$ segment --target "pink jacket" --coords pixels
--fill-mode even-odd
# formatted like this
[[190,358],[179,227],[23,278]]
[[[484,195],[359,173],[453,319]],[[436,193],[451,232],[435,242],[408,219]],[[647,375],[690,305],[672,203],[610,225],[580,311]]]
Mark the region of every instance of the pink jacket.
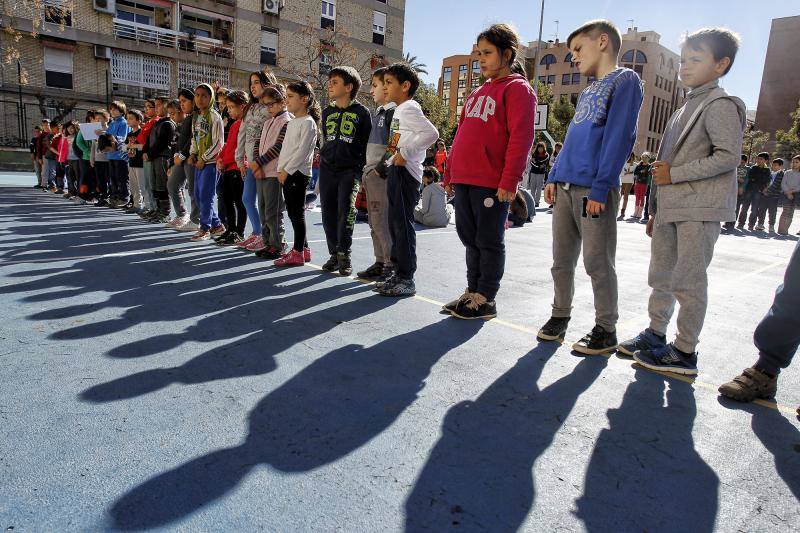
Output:
[[286,130],[286,126],[293,117],[288,111],[283,111],[265,122],[262,131],[259,146],[259,154],[255,162],[261,165],[264,178],[277,178],[278,157],[280,153],[285,135]]

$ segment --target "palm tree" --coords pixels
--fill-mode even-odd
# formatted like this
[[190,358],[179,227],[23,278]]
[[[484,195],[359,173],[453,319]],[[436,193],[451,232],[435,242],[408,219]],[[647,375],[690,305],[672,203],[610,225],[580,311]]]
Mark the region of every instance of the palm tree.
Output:
[[417,56],[413,56],[407,52],[402,60],[407,63],[419,73],[425,74],[427,75],[428,73],[426,64],[418,62]]

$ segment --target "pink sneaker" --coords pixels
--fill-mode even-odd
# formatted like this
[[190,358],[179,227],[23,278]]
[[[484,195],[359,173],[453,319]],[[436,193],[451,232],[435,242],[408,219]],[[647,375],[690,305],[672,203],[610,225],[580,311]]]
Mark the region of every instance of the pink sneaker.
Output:
[[245,247],[253,243],[255,241],[254,240],[259,236],[255,234],[251,234],[248,238],[243,241],[236,244],[236,247],[247,248]]
[[274,261],[274,265],[278,267],[284,267],[303,266],[304,262],[303,253],[293,249],[279,259]]
[[260,234],[251,244],[246,246],[246,250],[254,252],[262,250],[267,247],[266,246]]
[[303,258],[305,262],[310,262],[311,260],[311,253],[310,248],[306,247],[305,247],[303,251]]

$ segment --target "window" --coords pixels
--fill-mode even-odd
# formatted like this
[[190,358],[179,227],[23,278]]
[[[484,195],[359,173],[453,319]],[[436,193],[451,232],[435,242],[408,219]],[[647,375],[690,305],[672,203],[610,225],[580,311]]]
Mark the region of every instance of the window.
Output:
[[555,83],[555,75],[548,75],[547,78],[547,83],[550,85],[554,85]]
[[572,63],[572,54],[570,51],[565,58],[564,62],[567,62]]
[[596,77],[594,76],[589,75],[588,77],[587,75],[587,83],[591,84],[592,83],[596,81]]
[[578,99],[579,95],[579,93],[572,93],[570,96],[570,102],[573,106],[577,106]]
[[213,27],[213,21],[193,14],[193,15],[183,14],[181,21],[183,31],[196,36],[211,38],[212,36],[211,31]]
[[570,85],[571,81],[571,75],[568,73],[562,75],[562,85]]
[[573,85],[578,84],[580,84],[581,80],[581,76],[580,73],[573,73],[572,76],[572,83]]
[[148,89],[159,89],[169,91],[171,84],[171,70],[169,61],[160,57],[113,50],[111,64],[112,74],[112,81],[116,84],[127,85],[135,87],[144,87]]
[[480,86],[481,82],[480,81],[480,77],[473,77],[471,82],[471,86],[472,88],[476,88]]
[[468,65],[464,64],[459,66],[459,80],[464,79],[466,79],[467,73],[467,66]]
[[443,78],[449,80],[452,76],[452,67],[443,67]]
[[480,69],[478,60],[473,60],[472,63],[472,70],[473,76],[481,75],[480,74]]
[[140,4],[126,0],[119,0],[116,4],[116,18],[141,24],[152,25],[155,14],[155,7],[145,4]]
[[548,54],[544,56],[543,56],[541,60],[540,61],[540,65],[545,65],[546,70],[549,70],[550,65],[556,63],[557,61],[556,57],[552,54]]
[[67,50],[45,47],[44,52],[45,82],[47,87],[59,88],[73,90],[73,51]]
[[322,0],[321,7],[321,28],[325,29],[329,29],[333,30],[335,26],[335,14],[336,10],[335,5],[335,0]]
[[633,69],[641,78],[643,75],[643,65],[639,64],[635,65],[634,65]]
[[458,82],[458,88],[465,88],[466,86],[466,79],[459,79]]
[[277,30],[262,26],[261,31],[260,63],[275,66],[277,63],[277,55],[278,35]]
[[636,52],[632,49],[625,52],[621,57],[621,61],[623,62],[632,63],[634,59],[634,52]]
[[451,88],[451,82],[449,81],[444,81],[442,86],[442,90],[445,91],[449,91]]
[[182,61],[178,63],[178,87],[195,87],[201,83],[206,83],[210,80],[218,81],[223,86],[230,86],[229,69],[212,64],[205,64]]
[[318,61],[319,63],[319,72],[322,76],[331,70],[333,61],[332,52],[333,52],[332,47],[329,43],[321,42],[320,45],[320,53]]
[[385,41],[385,37],[387,18],[387,14],[377,11],[373,11],[373,43],[376,44],[383,45]]
[[67,0],[44,0],[44,22],[54,24],[70,27],[72,26],[72,10],[73,4]]
[[638,64],[645,64],[648,62],[646,56],[642,51],[636,50],[635,55],[635,62]]
[[464,102],[464,98],[463,96],[459,96],[457,100],[457,105],[459,106],[463,106]]

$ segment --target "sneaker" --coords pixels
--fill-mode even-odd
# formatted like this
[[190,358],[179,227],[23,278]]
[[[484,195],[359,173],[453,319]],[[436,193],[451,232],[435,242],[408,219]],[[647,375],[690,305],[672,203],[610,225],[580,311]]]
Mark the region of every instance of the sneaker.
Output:
[[736,224],[736,229],[741,230],[739,231],[744,231],[744,224],[738,224],[737,226]]
[[67,192],[63,194],[63,198],[68,199],[72,197],[72,195],[68,192]]
[[570,317],[551,317],[539,331],[537,334],[537,338],[542,341],[560,341],[564,339],[568,324],[570,320]]
[[460,302],[452,313],[454,317],[467,320],[478,319],[489,319],[497,317],[496,304],[494,301],[489,302],[482,294],[476,292],[470,294],[469,298]]
[[245,239],[237,244],[236,246],[240,248],[245,248],[249,245],[253,243],[259,236],[260,235],[252,234],[246,239]]
[[765,227],[761,224],[760,224],[755,227],[756,231],[764,231],[765,229]]
[[194,242],[201,241],[209,240],[210,238],[210,232],[206,230],[199,230],[194,234],[193,234],[190,240]]
[[284,255],[280,249],[270,246],[255,252],[255,256],[268,260],[276,260],[282,258]]
[[166,226],[173,229],[176,228],[181,227],[186,224],[189,220],[187,216],[175,216]]
[[211,228],[210,232],[212,236],[213,237],[220,236],[224,235],[227,230],[224,224],[220,224],[219,226],[213,227]]
[[666,345],[666,337],[658,334],[653,330],[649,328],[647,328],[636,336],[636,337],[619,344],[617,351],[620,353],[633,358],[635,351],[646,350]]
[[195,232],[199,230],[199,226],[198,224],[191,221],[188,221],[187,223],[182,226],[179,226],[175,228],[177,231],[190,232],[194,231]]
[[383,272],[383,263],[376,262],[366,269],[356,274],[357,278],[367,280],[371,280],[379,278]]
[[126,214],[137,214],[138,212],[138,208],[134,207],[128,207],[130,208],[126,208],[123,212]]
[[774,225],[770,225],[769,227],[768,225],[768,232],[772,234],[776,233],[775,232],[775,228]]
[[413,280],[409,280],[397,279],[394,283],[385,285],[378,293],[383,296],[393,297],[412,296],[416,294],[415,284]]
[[398,279],[393,270],[390,275],[384,279],[379,280],[375,282],[373,289],[374,292],[379,292],[385,288],[386,288],[397,283]]
[[256,252],[265,249],[266,245],[263,240],[261,234],[249,244],[245,248],[249,251]]
[[220,234],[216,234],[216,236],[212,231],[212,238],[216,243],[220,244],[220,241],[224,241],[229,236],[231,232],[228,230],[224,231],[226,232]]
[[141,218],[146,219],[152,217],[155,213],[155,211],[153,210],[146,210],[139,214],[139,215]]
[[464,293],[456,299],[450,302],[443,305],[441,309],[441,313],[446,314],[452,314],[460,303],[469,299],[471,295],[468,289],[465,289]]
[[756,399],[770,399],[775,396],[777,389],[777,376],[773,377],[753,367],[744,370],[741,375],[737,376],[731,381],[720,386],[718,390],[723,396],[739,401],[746,402],[750,402]]
[[303,258],[303,253],[294,249],[292,249],[286,254],[273,262],[276,267],[286,267],[303,266],[305,262]]
[[104,199],[100,199],[97,203],[93,204],[97,207],[108,207],[108,201]]
[[220,244],[224,245],[237,245],[244,240],[242,236],[238,233],[233,231],[229,233],[229,236],[225,240],[225,241]]
[[156,224],[167,224],[169,221],[169,215],[167,214],[158,214],[158,213],[152,217],[148,220],[149,223]]
[[340,253],[338,256],[338,260],[339,274],[342,276],[348,276],[352,275],[352,268],[351,259],[349,255]]
[[655,348],[650,350],[644,350],[635,352],[634,359],[638,364],[648,369],[657,371],[668,372],[685,375],[697,375],[697,352],[689,354],[680,351],[675,348],[673,343],[664,346]]
[[323,264],[321,267],[323,271],[331,273],[338,269],[338,255],[335,254],[330,256],[329,260]]
[[748,225],[747,230],[751,232],[754,231],[754,226],[752,225]]
[[618,344],[615,332],[608,332],[602,326],[596,325],[591,332],[586,335],[580,340],[572,345],[572,349],[577,352],[587,355],[600,355],[614,352],[618,348]]
[[304,247],[303,252],[303,257],[305,262],[310,262],[311,260],[311,252],[310,248],[306,247]]

